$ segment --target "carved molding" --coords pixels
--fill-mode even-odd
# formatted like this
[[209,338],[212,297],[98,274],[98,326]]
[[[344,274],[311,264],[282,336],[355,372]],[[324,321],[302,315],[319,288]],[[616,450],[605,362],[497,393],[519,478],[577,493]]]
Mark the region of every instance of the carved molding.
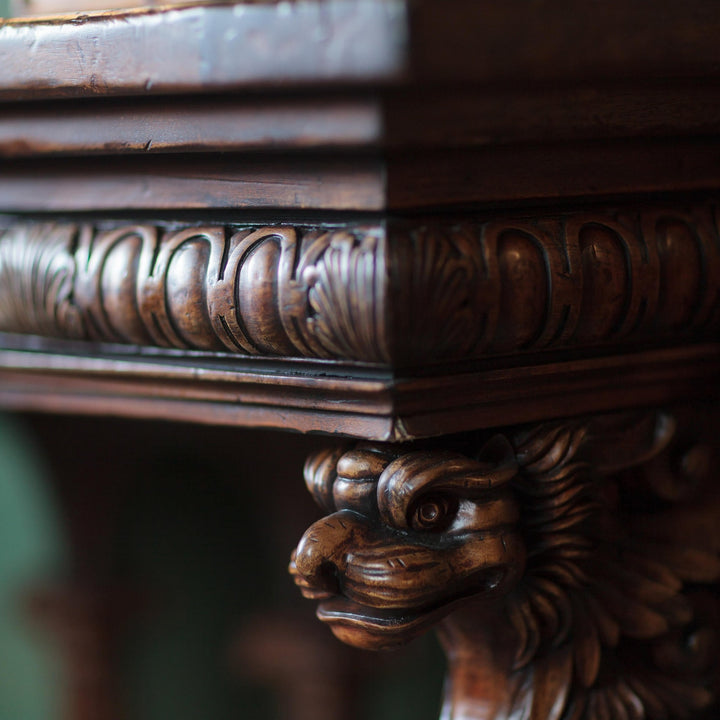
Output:
[[383,274],[382,233],[372,229],[330,230],[286,227],[240,228],[221,226],[168,229],[152,225],[135,225],[106,229],[90,225],[32,224],[10,227],[0,239],[0,328],[6,331],[174,348],[232,352],[252,355],[361,358],[372,362],[387,359],[381,343],[384,312],[381,285]]
[[712,426],[700,431],[697,414],[644,411],[543,424],[445,449],[370,445],[322,451],[309,458],[304,475],[314,498],[330,514],[309,528],[292,556],[291,571],[305,596],[320,601],[318,615],[343,640],[363,648],[390,648],[437,624],[450,664],[443,717],[447,720],[616,720],[673,720],[698,717],[717,697],[720,608],[716,593],[720,572],[719,496],[713,484],[717,457]]
[[0,239],[0,330],[59,337],[270,356],[324,358],[404,365],[576,347],[630,347],[645,340],[665,342],[711,338],[720,324],[720,237],[714,205],[703,202],[687,208],[654,206],[485,221],[466,219],[455,224],[396,221],[369,226],[321,227],[254,227],[224,226],[169,228],[159,225],[19,224],[6,228]]
[[623,345],[652,337],[656,340],[705,336],[718,327],[720,303],[720,238],[714,206],[700,205],[687,209],[650,207],[527,218],[505,218],[483,223],[437,224],[408,229],[397,227],[390,243],[390,268],[404,311],[393,313],[393,353],[408,362],[423,347],[419,339],[429,340],[434,358],[471,357],[582,346]]

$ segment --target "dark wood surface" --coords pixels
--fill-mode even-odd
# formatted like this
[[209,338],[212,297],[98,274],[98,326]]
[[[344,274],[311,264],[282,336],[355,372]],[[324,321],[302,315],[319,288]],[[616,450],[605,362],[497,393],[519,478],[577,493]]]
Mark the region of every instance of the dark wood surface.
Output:
[[344,642],[367,649],[392,648],[437,625],[449,662],[442,717],[451,720],[686,718],[713,717],[716,712],[718,604],[716,590],[720,572],[717,486],[716,407],[696,405],[665,412],[649,410],[537,424],[474,439],[446,441],[440,446],[405,447],[363,444],[351,449],[333,447],[313,453],[305,464],[306,486],[327,515],[307,529],[292,556],[291,572],[304,597],[318,602],[318,616]]
[[0,116],[0,156],[13,157],[62,154],[69,155],[117,155],[191,152],[206,153],[264,149],[288,150],[357,148],[379,143],[382,139],[383,121],[378,98],[360,95],[347,97],[276,97],[252,98],[211,96],[193,100],[169,98],[144,100],[66,101],[44,105],[38,103],[5,105]]
[[[654,192],[688,192],[717,187],[720,61],[713,38],[717,23],[712,1],[697,0],[680,8],[671,3],[629,9],[619,1],[572,10],[571,4],[540,2],[529,7],[457,0],[438,9],[432,0],[411,3],[370,0],[361,3],[323,2],[205,6],[5,22],[0,31],[0,96],[6,100],[0,122],[0,153],[16,161],[3,163],[0,175],[0,211],[54,211],[264,208],[376,211],[445,208]],[[217,33],[238,36],[238,52],[225,52]],[[50,155],[73,156],[73,161],[32,161]]]
[[586,210],[467,215],[316,224],[210,225],[116,221],[33,223],[10,219],[0,238],[0,330],[68,339],[269,357],[322,359],[380,364],[392,371],[406,368],[414,372],[435,364],[545,352],[615,352],[715,339],[720,322],[720,234],[716,197],[688,202],[605,205]]
[[411,13],[411,41],[415,72],[424,80],[448,83],[467,80],[476,83],[498,83],[579,82],[584,84],[597,79],[640,79],[695,78],[714,74],[719,68],[720,57],[714,39],[720,20],[713,2],[698,0],[680,6],[665,0],[650,6],[612,0],[602,5],[579,5],[572,0],[557,2],[542,0],[529,5],[521,0],[513,0],[500,4],[487,0],[461,0],[449,3],[426,1],[418,4]]
[[5,103],[0,118],[0,155],[7,157],[66,155],[149,155],[188,152],[297,151],[383,148],[387,150],[482,147],[519,142],[554,144],[558,150],[571,141],[576,145],[583,140],[677,139],[679,135],[712,136],[720,123],[720,92],[715,78],[614,84],[599,82],[568,86],[501,85],[481,88],[464,86],[320,89],[220,95],[206,94],[155,97],[68,99],[45,103]]
[[396,0],[353,3],[332,1],[328,2],[219,4],[82,14],[55,18],[5,21],[0,26],[0,93],[7,100],[32,97],[148,94],[237,89],[270,86],[388,81],[401,73],[405,62],[405,6]]
[[441,369],[424,375],[395,374],[383,368],[344,364],[261,360],[242,362],[233,356],[173,355],[135,355],[95,345],[92,349],[63,344],[12,339],[0,334],[0,404],[10,409],[108,416],[140,417],[242,427],[264,427],[305,432],[319,432],[395,442],[555,417],[716,396],[720,346],[711,344],[564,361],[533,357],[514,365]]
[[0,93],[7,99],[72,95],[147,94],[325,83],[389,83],[403,81],[430,83],[571,82],[626,78],[639,80],[708,77],[720,70],[720,54],[715,41],[720,25],[713,2],[694,0],[679,5],[665,1],[650,6],[625,4],[619,0],[579,8],[573,1],[526,3],[520,0],[499,4],[486,0],[455,0],[449,3],[370,0],[359,3],[317,0],[303,3],[269,2],[93,13],[48,19],[4,21],[0,29]]
[[189,158],[178,154],[168,158],[123,157],[112,163],[105,158],[66,158],[49,161],[35,159],[24,162],[4,162],[0,174],[0,209],[4,212],[84,212],[136,210],[184,211],[188,209],[221,210],[291,208],[296,211],[312,210],[349,211],[358,209],[380,211],[385,203],[385,176],[382,163],[371,155],[340,156],[325,154],[308,158],[294,158],[281,155],[245,157],[191,154]]
[[387,155],[373,151],[340,153],[204,154],[197,153],[148,156],[97,157],[94,151],[87,157],[24,158],[4,161],[0,169],[0,213],[103,212],[112,216],[127,209],[161,215],[191,209],[216,213],[242,210],[254,223],[260,211],[278,211],[290,222],[302,221],[302,214],[314,211],[368,213],[412,213],[448,210],[464,214],[468,209],[491,210],[501,206],[513,209],[526,203],[588,202],[592,204],[640,194],[643,199],[651,193],[658,195],[700,193],[720,190],[717,174],[720,150],[715,136],[629,141],[590,140],[576,143],[494,145],[474,150],[429,150],[420,155],[407,150]]
[[[720,550],[716,472],[720,309],[720,47],[720,13],[713,1],[642,4],[463,0],[311,1],[175,7],[0,24],[0,406],[14,410],[146,418],[339,435],[305,464],[308,487],[327,515],[307,530],[290,562],[295,581],[340,638],[361,647],[389,648],[437,624],[450,663],[443,720],[713,720],[717,717]],[[281,434],[270,454],[283,457]]]

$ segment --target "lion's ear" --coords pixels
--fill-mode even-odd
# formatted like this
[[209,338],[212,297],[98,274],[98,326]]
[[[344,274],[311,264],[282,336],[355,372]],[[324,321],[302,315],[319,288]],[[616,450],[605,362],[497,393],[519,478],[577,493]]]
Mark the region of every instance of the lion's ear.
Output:
[[589,462],[600,473],[611,473],[644,463],[664,450],[670,442],[675,432],[676,422],[671,416],[663,412],[649,413],[645,412],[641,413],[629,412],[596,418],[588,428],[588,434],[582,452],[583,459]]

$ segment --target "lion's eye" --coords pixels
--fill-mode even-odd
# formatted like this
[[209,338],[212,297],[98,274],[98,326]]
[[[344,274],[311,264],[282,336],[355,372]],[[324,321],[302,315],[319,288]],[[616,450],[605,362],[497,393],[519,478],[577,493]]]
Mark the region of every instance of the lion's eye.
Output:
[[415,507],[411,515],[410,522],[411,527],[416,531],[444,529],[449,523],[457,509],[457,503],[453,498],[438,495],[423,498]]

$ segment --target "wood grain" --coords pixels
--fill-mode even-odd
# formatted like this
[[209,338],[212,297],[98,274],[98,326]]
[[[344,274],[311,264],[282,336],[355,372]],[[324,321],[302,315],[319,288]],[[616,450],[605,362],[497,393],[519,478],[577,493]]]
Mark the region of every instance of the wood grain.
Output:
[[396,442],[560,417],[698,399],[719,397],[720,346],[712,344],[561,361],[532,357],[509,365],[502,359],[465,368],[425,370],[418,375],[394,374],[388,369],[345,364],[335,361],[275,360],[218,353],[185,352],[66,342],[2,334],[0,338],[0,406],[7,409],[91,415],[111,415],[243,427],[267,427],[304,432],[342,433],[346,436]]
[[711,137],[720,127],[720,94],[715,80],[674,80],[667,78],[653,82],[633,83],[593,82],[585,78],[581,83],[540,85],[498,83],[478,90],[477,86],[453,85],[390,88],[380,94],[384,118],[384,136],[386,145],[395,148],[471,148],[523,143],[521,155],[525,155],[530,143],[558,143],[558,153],[564,145],[592,139],[633,139],[644,141],[654,138]]
[[[425,83],[568,83],[598,79],[646,81],[651,79],[708,77],[716,74],[720,57],[715,40],[720,27],[713,3],[706,0],[629,7],[620,0],[579,8],[574,2],[537,2],[530,6],[520,0],[498,4],[483,0],[462,0],[440,5],[430,0],[412,3],[381,0],[351,3],[334,0],[329,2],[249,3],[231,6],[215,5],[84,14],[50,19],[5,21],[0,28],[0,96],[7,98],[224,91],[241,88],[334,83],[391,83],[402,79]],[[236,52],[223,52],[230,45]]]
[[60,154],[110,155],[273,151],[279,149],[307,151],[367,148],[389,150],[484,147],[509,143],[575,143],[589,140],[673,138],[678,135],[709,138],[720,128],[720,94],[714,81],[667,82],[634,86],[585,83],[580,87],[494,87],[479,93],[473,88],[394,87],[381,91],[358,88],[329,92],[286,92],[279,96],[268,93],[246,97],[210,95],[171,97],[104,98],[56,101],[50,104],[30,103],[6,104],[0,117],[0,154],[9,157],[47,156]]
[[385,202],[384,170],[378,158],[366,155],[339,156],[324,154],[298,160],[291,155],[245,156],[204,154],[197,156],[172,155],[168,157],[124,156],[110,161],[106,158],[60,159],[4,162],[0,171],[0,212],[86,212],[138,210],[184,211],[190,209],[252,210],[285,208],[319,211],[381,210]]
[[720,159],[720,146],[714,136],[703,138],[682,136],[677,138],[652,138],[635,140],[596,138],[580,141],[489,144],[484,147],[414,153],[400,152],[389,161],[386,197],[387,207],[404,212],[436,208],[444,211],[457,212],[469,207],[485,208],[497,204],[552,204],[557,202],[596,203],[606,202],[608,197],[676,193],[692,194],[720,188],[720,177],[717,170]]
[[119,100],[105,101],[67,101],[47,106],[11,105],[4,107],[0,120],[0,155],[12,157],[65,154],[145,154],[189,152],[209,153],[234,151],[355,148],[380,143],[383,125],[378,100],[370,97],[299,97],[250,99],[213,97],[198,99],[148,99],[143,102]]
[[476,148],[431,149],[409,153],[407,147],[385,152],[373,147],[336,153],[316,151],[308,153],[157,153],[138,151],[99,157],[89,133],[82,158],[28,156],[9,159],[0,166],[0,212],[11,213],[127,211],[248,210],[414,213],[434,210],[462,214],[469,209],[482,212],[502,206],[545,203],[606,203],[609,198],[635,195],[715,192],[720,189],[720,145],[715,137],[654,138],[634,141],[620,138],[559,143],[493,144]]
[[391,80],[402,72],[405,61],[406,30],[403,4],[394,1],[350,3],[333,0],[329,2],[218,4],[82,14],[57,18],[3,21],[0,28],[0,97],[10,100],[22,98],[171,93],[196,90],[204,92],[289,84],[374,82]]

